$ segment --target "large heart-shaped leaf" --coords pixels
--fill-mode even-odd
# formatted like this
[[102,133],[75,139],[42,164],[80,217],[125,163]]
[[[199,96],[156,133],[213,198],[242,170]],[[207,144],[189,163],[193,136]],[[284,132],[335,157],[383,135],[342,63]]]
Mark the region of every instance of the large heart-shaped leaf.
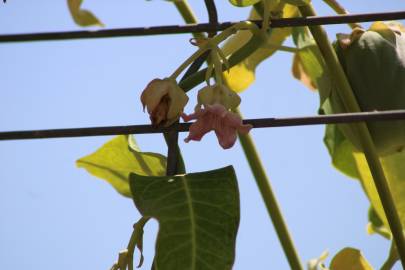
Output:
[[187,269],[191,270],[202,269],[228,270],[232,268],[235,254],[235,243],[239,222],[240,211],[239,206],[239,196],[236,178],[233,167],[229,166],[218,170],[174,176],[150,177],[134,174],[130,174],[130,184],[135,205],[143,216],[156,218],[159,223],[159,229],[156,246],[156,252],[154,260],[154,269],[164,270],[179,269]]
[[77,25],[85,27],[88,26],[104,26],[103,24],[94,14],[87,10],[81,9],[81,7],[83,0],[68,0],[68,5],[71,15]]
[[129,185],[129,174],[132,172],[142,175],[155,176],[160,176],[165,175],[166,158],[158,153],[141,152],[134,140],[132,136],[128,136],[120,135],[107,142],[95,152],[89,155],[79,159],[76,163],[78,167],[86,169],[89,173],[110,183],[118,192],[127,197],[132,197]]
[[[287,27],[279,28],[270,29],[268,34],[266,43],[260,48],[248,57],[238,64],[232,67],[230,70],[223,73],[225,80],[229,88],[237,92],[241,92],[249,87],[255,81],[255,69],[260,63],[274,54],[285,40],[291,33],[291,28]],[[224,54],[228,55],[238,50],[249,41],[252,35],[249,31],[240,31],[228,40],[223,47]],[[294,17],[298,14],[297,8],[294,6],[286,4],[281,6],[282,8],[281,12],[284,18]],[[259,13],[253,8],[248,19],[260,19]],[[280,7],[277,5],[270,5],[270,11],[276,11]]]

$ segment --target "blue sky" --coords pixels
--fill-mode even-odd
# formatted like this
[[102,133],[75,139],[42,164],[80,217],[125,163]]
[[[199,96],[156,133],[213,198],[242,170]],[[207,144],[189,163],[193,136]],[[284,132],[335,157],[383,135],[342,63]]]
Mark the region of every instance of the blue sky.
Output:
[[[93,151],[112,137],[106,137],[13,141],[0,141],[0,214],[0,259],[2,268],[37,269],[108,269],[116,259],[118,252],[126,246],[134,222],[140,217],[132,201],[122,197],[108,184],[75,167],[75,160]],[[0,131],[114,125],[145,124],[149,118],[142,111],[139,96],[144,87],[152,78],[168,76],[195,48],[189,44],[189,35],[170,35],[164,36],[0,44]],[[311,126],[252,130],[253,135],[301,258],[305,261],[318,256],[326,249],[332,254],[347,246],[359,248],[377,269],[383,261],[389,248],[389,242],[378,236],[368,236],[366,230],[368,202],[358,182],[344,176],[332,168],[328,154],[322,142],[324,126]],[[183,143],[186,133],[181,133],[180,142],[188,172],[208,170],[232,164],[236,168],[241,196],[241,222],[237,243],[237,251],[234,269],[288,269],[288,265],[239,144],[226,152],[219,147],[214,134],[209,134],[200,142]],[[257,81],[242,96],[241,108],[246,118],[301,116],[317,114],[318,94],[306,89],[290,76],[291,54],[280,52],[257,69]],[[50,31],[79,30],[70,17],[65,1],[40,0],[36,1],[7,0],[7,4],[0,3],[0,34]],[[108,28],[173,24],[182,24],[182,19],[171,4],[164,1],[121,1],[87,0],[84,5],[95,13]],[[351,13],[402,10],[405,6],[401,0],[370,0],[340,1]],[[226,1],[217,1],[220,21],[241,20],[247,17],[248,9],[234,8]],[[136,136],[141,149],[165,154],[166,148],[161,135]],[[152,258],[157,222],[150,222],[145,234],[145,269],[149,269]],[[207,21],[203,1],[189,1],[201,21]],[[320,15],[334,14],[320,1],[313,1]],[[338,32],[347,32],[350,28],[343,26],[327,26],[331,38]],[[186,111],[191,111],[195,103],[191,101]],[[195,100],[195,94],[191,94],[190,101]]]

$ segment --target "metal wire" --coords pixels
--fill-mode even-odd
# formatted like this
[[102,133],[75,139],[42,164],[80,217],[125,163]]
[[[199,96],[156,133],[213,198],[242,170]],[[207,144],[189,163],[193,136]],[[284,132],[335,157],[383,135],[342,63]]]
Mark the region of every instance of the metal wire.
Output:
[[[238,22],[223,22],[217,24],[207,23],[183,25],[172,25],[149,27],[125,28],[101,30],[81,31],[51,32],[23,34],[0,35],[0,43],[11,42],[44,41],[55,40],[88,39],[114,37],[143,36],[152,35],[177,34],[188,33],[193,33],[221,31]],[[271,27],[274,28],[300,26],[322,25],[339,24],[357,22],[363,22],[405,19],[405,11],[398,11],[396,12],[372,13],[329,16],[304,17],[275,19],[271,20]],[[263,21],[252,21],[260,26]]]
[[[0,132],[0,140],[12,140],[33,139],[56,138],[77,137],[96,136],[134,134],[144,134],[161,133],[173,131],[184,132],[188,131],[191,123],[179,123],[167,128],[161,127],[154,127],[150,125],[111,126],[105,127],[92,127],[82,128],[60,129],[38,130],[14,131]],[[350,113],[315,116],[304,117],[278,118],[247,119],[243,121],[246,124],[250,124],[255,128],[285,127],[290,126],[318,125],[323,124],[351,123],[356,122],[384,121],[393,120],[405,120],[405,110],[395,110],[393,111],[372,112]]]

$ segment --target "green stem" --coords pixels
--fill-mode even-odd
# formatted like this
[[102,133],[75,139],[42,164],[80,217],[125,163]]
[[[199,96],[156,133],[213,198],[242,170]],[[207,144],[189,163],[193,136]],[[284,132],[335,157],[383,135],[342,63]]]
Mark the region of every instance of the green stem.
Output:
[[208,50],[208,47],[206,46],[200,48],[195,52],[178,67],[173,73],[170,77],[172,79],[176,80],[176,79],[181,73],[183,71],[190,65],[206,51]]
[[[250,22],[246,21],[245,22],[241,22],[234,25],[228,28],[222,32],[211,39],[210,39],[204,44],[200,46],[200,48],[181,64],[169,78],[175,79],[179,76],[182,71],[186,68],[206,51],[216,46],[220,43],[239,30],[248,30],[252,32],[253,36],[263,36],[264,33],[261,32],[256,25]],[[216,75],[219,71],[215,71]]]
[[139,238],[140,231],[143,230],[144,225],[145,225],[150,218],[148,217],[141,217],[139,221],[134,225],[134,229],[127,247],[127,252],[128,250],[127,256],[128,270],[133,270],[133,258],[134,252],[138,242]]
[[[338,14],[349,14],[346,9],[337,2],[337,0],[322,0]],[[349,26],[353,29],[358,28],[362,28],[360,24],[356,23],[348,23]]]
[[216,48],[211,50],[212,57],[215,73],[215,78],[216,82],[218,85],[222,85],[223,80],[222,79],[222,64],[221,62]]
[[[405,269],[405,240],[399,216],[395,206],[393,198],[389,189],[388,183],[386,178],[374,144],[371,136],[365,123],[361,123],[352,126],[360,139],[365,156],[372,175],[386,216],[395,241],[396,246],[401,258],[402,265]],[[330,73],[334,75],[334,82],[339,90],[338,94],[342,100],[348,112],[359,112],[361,111],[349,83],[332,46],[329,41],[326,33],[321,26],[310,26],[309,28],[323,56]],[[300,12],[304,16],[317,16],[311,5],[299,7]]]
[[[181,0],[183,1],[173,1],[174,4],[178,11],[181,15],[185,22],[185,23],[190,24],[196,24],[198,20],[197,19],[191,8],[186,0]],[[198,38],[202,39],[206,37],[205,36],[203,33],[194,33],[192,34],[194,38]]]
[[[186,170],[184,160],[182,155],[181,152],[180,148],[177,145],[177,159],[178,159],[176,163],[177,167],[176,170],[176,174],[185,174],[186,172]],[[168,133],[164,133],[164,138],[167,144],[168,146],[170,142],[170,137]]]
[[[253,36],[247,43],[230,57],[229,62],[229,67],[231,68],[239,63],[256,51],[264,42],[260,36]],[[205,75],[207,70],[206,68],[190,76],[184,81],[179,83],[179,86],[186,92],[190,90],[205,80]]]
[[295,47],[292,47],[288,46],[280,45],[269,43],[268,43],[263,46],[263,47],[273,49],[277,49],[279,51],[294,53],[300,52],[298,51],[301,50]]
[[[268,212],[274,225],[282,246],[286,255],[288,261],[292,270],[303,270],[300,260],[294,246],[276,199],[272,190],[263,165],[257,152],[252,138],[248,135],[240,135],[239,138],[248,161],[255,178]],[[242,23],[235,27],[235,29],[244,29],[246,28],[252,31],[253,35],[251,39],[240,49],[231,56],[229,60],[229,67],[234,66],[249,56],[267,41],[265,34],[250,24]],[[204,81],[207,68],[192,75],[178,85],[184,90],[187,91],[191,89],[195,86]],[[193,10],[189,9],[191,15]],[[226,31],[230,31],[229,27]]]
[[396,249],[395,244],[392,242],[390,250],[389,255],[385,262],[380,269],[381,270],[391,270],[392,268],[396,263],[399,259],[397,250]]
[[[244,152],[261,194],[268,212],[270,216],[288,261],[291,269],[296,270],[302,270],[303,268],[296,250],[279,206],[271,187],[270,182],[255,146],[253,139],[249,134],[243,135],[239,134],[239,140]],[[243,118],[240,112],[237,113]]]

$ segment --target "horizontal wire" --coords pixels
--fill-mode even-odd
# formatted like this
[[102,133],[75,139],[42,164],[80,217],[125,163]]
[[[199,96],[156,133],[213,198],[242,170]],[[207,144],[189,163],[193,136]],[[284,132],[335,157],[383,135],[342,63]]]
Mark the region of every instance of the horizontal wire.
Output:
[[[24,131],[16,131],[0,132],[0,140],[12,140],[33,139],[56,138],[76,137],[97,136],[114,135],[143,134],[160,133],[174,131],[185,132],[189,130],[191,123],[179,123],[168,127],[156,127],[149,125],[112,126],[104,127],[71,128],[67,129],[30,130]],[[246,119],[242,123],[250,124],[255,128],[286,127],[291,126],[318,125],[323,124],[351,123],[356,122],[382,121],[395,120],[405,120],[405,110],[394,110],[392,111],[370,112],[352,113],[336,114],[304,117],[278,118]]]
[[[11,42],[41,41],[54,40],[87,39],[115,37],[142,36],[153,35],[174,34],[193,33],[221,31],[239,22],[223,22],[216,24],[209,23],[180,25],[172,25],[148,27],[123,28],[100,30],[71,31],[59,32],[27,33],[29,34],[16,34],[0,35],[0,43]],[[337,24],[360,22],[380,21],[405,19],[405,11],[397,11],[395,12],[372,13],[329,16],[304,17],[292,18],[273,19],[270,23],[273,28],[300,26],[322,25]],[[256,20],[251,22],[261,26],[262,20]]]

